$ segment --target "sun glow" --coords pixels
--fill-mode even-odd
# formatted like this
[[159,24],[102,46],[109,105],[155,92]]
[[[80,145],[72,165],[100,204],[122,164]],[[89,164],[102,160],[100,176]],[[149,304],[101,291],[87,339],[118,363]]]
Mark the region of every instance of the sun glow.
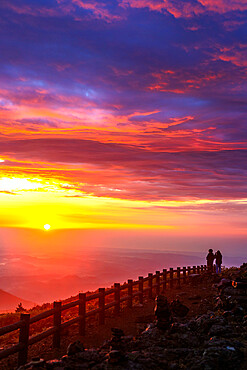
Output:
[[6,177],[2,177],[0,180],[0,191],[14,191],[31,190],[35,190],[43,187],[43,185],[35,179],[33,180],[28,179],[24,178],[20,178],[14,177],[10,178]]
[[44,228],[47,232],[51,227],[49,224],[45,224],[44,227]]

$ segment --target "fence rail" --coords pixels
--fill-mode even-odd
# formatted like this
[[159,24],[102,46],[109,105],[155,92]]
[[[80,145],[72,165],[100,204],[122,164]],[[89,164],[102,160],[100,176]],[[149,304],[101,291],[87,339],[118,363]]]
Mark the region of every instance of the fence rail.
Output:
[[[113,288],[106,290],[100,287],[97,292],[86,297],[86,293],[79,293],[79,299],[63,305],[60,301],[53,302],[53,308],[30,318],[30,314],[25,313],[21,313],[19,322],[0,328],[0,337],[19,329],[19,343],[0,351],[0,360],[5,358],[13,354],[18,353],[18,366],[24,365],[27,361],[28,355],[28,347],[52,335],[53,335],[53,348],[60,348],[61,334],[62,329],[78,323],[79,325],[79,335],[84,336],[86,331],[86,318],[97,315],[100,326],[105,323],[105,312],[107,309],[114,308],[114,315],[120,314],[121,304],[126,301],[128,308],[132,308],[134,304],[134,298],[137,297],[139,304],[143,304],[145,294],[151,299],[155,291],[155,295],[159,295],[162,287],[163,292],[168,288],[172,289],[175,285],[180,289],[181,283],[185,284],[192,276],[203,274],[207,269],[206,265],[178,268],[176,269],[170,268],[169,270],[165,269],[161,272],[149,273],[147,277],[139,276],[138,280],[134,281],[130,279],[124,284],[115,283]],[[34,336],[30,337],[30,325],[49,317],[53,317],[53,326],[46,330]],[[78,306],[78,316],[62,323],[60,314],[64,311]],[[85,303],[98,299],[98,308],[87,311]],[[107,303],[105,301],[105,296],[114,295],[114,301]],[[125,290],[126,294],[121,296]],[[138,290],[135,290],[136,286]]]

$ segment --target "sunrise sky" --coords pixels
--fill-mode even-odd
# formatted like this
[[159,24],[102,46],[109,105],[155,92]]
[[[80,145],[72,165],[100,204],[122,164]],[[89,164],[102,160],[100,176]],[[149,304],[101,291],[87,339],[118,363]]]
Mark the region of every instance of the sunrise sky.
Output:
[[[170,235],[247,236],[247,132],[246,128],[247,12],[247,0],[11,0],[1,0],[0,7],[0,227],[41,229],[47,234],[56,229],[132,229],[157,231],[164,230]],[[44,225],[50,226],[46,232]]]

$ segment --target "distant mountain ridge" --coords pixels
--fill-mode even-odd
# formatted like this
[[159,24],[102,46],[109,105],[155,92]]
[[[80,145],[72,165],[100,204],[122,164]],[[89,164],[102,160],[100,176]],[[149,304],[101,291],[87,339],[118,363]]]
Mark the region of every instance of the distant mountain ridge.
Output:
[[18,304],[21,303],[22,303],[23,307],[27,309],[28,309],[34,306],[36,304],[35,303],[18,297],[11,294],[1,289],[0,290],[0,312],[9,311],[14,311]]

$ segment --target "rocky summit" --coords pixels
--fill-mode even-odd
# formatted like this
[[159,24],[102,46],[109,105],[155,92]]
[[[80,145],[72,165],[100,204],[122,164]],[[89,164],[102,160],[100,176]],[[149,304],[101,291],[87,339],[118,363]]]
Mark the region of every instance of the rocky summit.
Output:
[[78,341],[73,343],[68,347],[67,354],[60,359],[46,361],[36,358],[18,370],[32,369],[68,370],[85,369],[161,369],[174,370],[179,369],[202,370],[225,370],[246,369],[247,319],[247,264],[243,264],[239,269],[230,269],[220,275],[208,275],[207,279],[213,292],[213,302],[202,301],[204,313],[193,317],[189,316],[189,308],[178,299],[169,302],[166,296],[162,295],[156,297],[154,311],[156,320],[148,325],[146,329],[138,337],[126,336],[120,328],[112,328],[112,339],[105,342],[99,349],[84,349],[83,344]]

